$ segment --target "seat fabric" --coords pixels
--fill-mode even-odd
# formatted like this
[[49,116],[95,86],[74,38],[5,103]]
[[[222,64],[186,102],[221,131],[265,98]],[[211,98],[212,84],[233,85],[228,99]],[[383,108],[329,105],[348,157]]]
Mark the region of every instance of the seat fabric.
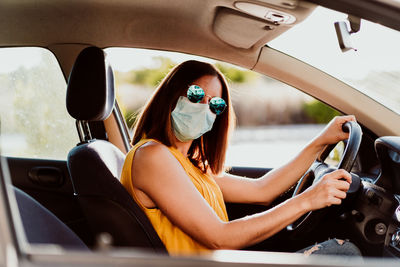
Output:
[[80,240],[76,234],[54,215],[34,199],[22,191],[14,187],[13,187],[19,211],[27,240],[30,244],[55,244],[67,249],[89,250],[85,244]]

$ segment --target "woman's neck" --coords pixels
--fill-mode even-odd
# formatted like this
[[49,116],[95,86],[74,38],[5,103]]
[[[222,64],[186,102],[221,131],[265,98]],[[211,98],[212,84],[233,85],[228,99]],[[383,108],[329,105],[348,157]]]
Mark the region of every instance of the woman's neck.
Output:
[[179,141],[176,137],[175,140],[176,138],[175,142],[177,149],[186,157],[188,154],[188,152],[193,141],[192,140],[187,142],[185,142]]

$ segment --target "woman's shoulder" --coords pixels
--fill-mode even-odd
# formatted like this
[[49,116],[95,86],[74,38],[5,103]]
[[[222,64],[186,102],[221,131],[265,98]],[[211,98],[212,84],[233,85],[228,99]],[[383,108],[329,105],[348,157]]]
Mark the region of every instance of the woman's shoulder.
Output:
[[159,160],[166,157],[169,157],[171,154],[168,147],[165,145],[155,140],[148,140],[148,141],[135,148],[135,159],[145,160],[148,161],[152,161],[156,159]]
[[178,169],[184,164],[182,158],[181,154],[179,154],[175,148],[166,146],[166,145],[156,140],[143,140],[142,143],[138,143],[134,148],[134,153],[130,156],[132,160],[132,168],[140,168],[140,169],[159,173],[166,171],[166,168],[171,170]]
[[[154,186],[154,182],[160,182],[164,177],[166,173],[174,173],[179,170],[179,163],[167,146],[161,143],[154,141],[149,141],[136,148],[131,167],[131,176],[135,177],[136,187],[142,189],[143,189],[150,185]],[[176,176],[175,174],[172,176]]]

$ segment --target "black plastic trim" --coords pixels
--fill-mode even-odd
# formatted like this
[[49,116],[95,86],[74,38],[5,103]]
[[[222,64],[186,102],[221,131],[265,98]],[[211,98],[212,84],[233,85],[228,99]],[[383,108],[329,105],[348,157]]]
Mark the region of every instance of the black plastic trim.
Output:
[[383,2],[385,1],[365,0],[334,0],[336,1],[328,0],[305,0],[308,2],[314,3],[331,9],[356,16],[364,19],[384,25],[393,29],[400,30],[400,5],[393,4],[393,5]]
[[231,167],[227,172],[234,175],[243,176],[250,178],[258,178],[262,176],[271,170],[273,169],[271,168],[267,168],[247,167]]

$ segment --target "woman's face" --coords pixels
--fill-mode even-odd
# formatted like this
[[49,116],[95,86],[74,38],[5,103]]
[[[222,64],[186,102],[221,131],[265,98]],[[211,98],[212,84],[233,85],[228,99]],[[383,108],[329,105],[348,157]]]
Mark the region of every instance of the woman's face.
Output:
[[[217,115],[223,112],[224,106],[223,99],[221,103],[218,103],[219,99],[222,95],[222,85],[217,76],[206,75],[197,79],[189,86],[187,98],[185,99],[182,95],[179,99],[174,109],[171,113],[171,120],[175,135],[180,142],[187,142],[196,139],[212,129],[214,123]],[[192,92],[196,89],[196,93]]]
[[204,91],[205,92],[205,96],[203,99],[200,103],[206,104],[214,97],[222,97],[222,86],[218,76],[207,75],[201,77],[193,82],[192,85],[197,85],[201,87]]

